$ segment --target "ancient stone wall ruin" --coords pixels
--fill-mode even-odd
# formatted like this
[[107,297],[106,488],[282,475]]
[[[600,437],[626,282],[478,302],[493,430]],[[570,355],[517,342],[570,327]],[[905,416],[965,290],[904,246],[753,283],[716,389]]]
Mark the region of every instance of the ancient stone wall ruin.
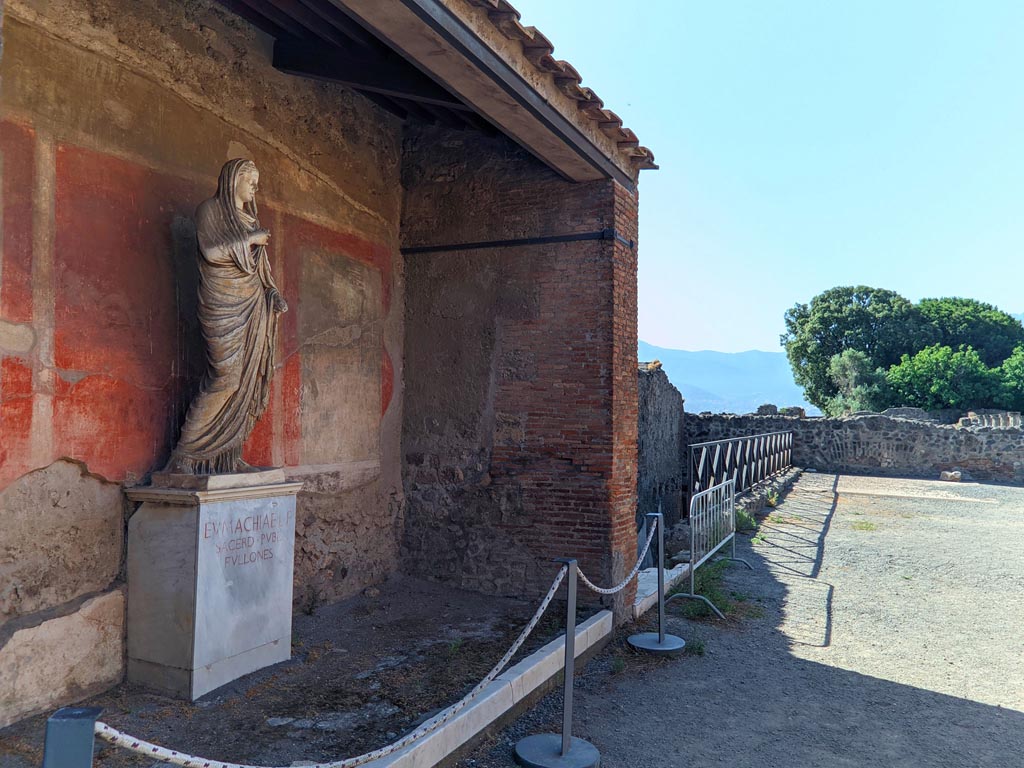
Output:
[[865,415],[839,419],[700,414],[686,416],[686,444],[778,431],[793,430],[793,463],[797,466],[844,473],[931,478],[938,479],[940,472],[959,468],[978,481],[1024,483],[1024,431],[1016,428],[963,427],[881,415]]
[[684,405],[682,395],[671,383],[659,363],[651,364],[640,363],[639,370],[638,500],[637,513],[639,525],[644,514],[662,511],[667,527],[673,526],[681,517],[684,492]]

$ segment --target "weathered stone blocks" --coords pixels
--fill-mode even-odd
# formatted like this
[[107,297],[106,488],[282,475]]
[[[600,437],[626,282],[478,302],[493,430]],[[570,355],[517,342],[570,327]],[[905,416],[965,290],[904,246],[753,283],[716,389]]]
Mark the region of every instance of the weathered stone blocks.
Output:
[[47,467],[25,475],[0,492],[0,509],[4,516],[0,530],[0,625],[13,618],[58,606],[83,595],[107,589],[120,571],[123,540],[123,509],[119,486],[89,473],[84,465],[62,459]]
[[120,588],[84,601],[74,612],[14,631],[4,643],[0,635],[0,729],[24,717],[74,702],[110,687],[122,679],[124,667],[124,634],[125,594]]
[[684,410],[682,397],[659,365],[641,363],[639,367],[638,504],[637,509],[638,523],[644,514],[662,511],[667,528],[673,526],[681,517],[683,478],[683,428]]

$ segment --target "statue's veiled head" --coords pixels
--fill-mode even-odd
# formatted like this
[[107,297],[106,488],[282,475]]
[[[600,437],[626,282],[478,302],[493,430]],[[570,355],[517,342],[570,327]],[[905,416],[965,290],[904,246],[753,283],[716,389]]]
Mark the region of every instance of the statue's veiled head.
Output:
[[244,210],[254,217],[257,213],[256,198],[256,193],[258,189],[259,172],[254,162],[243,158],[238,158],[227,161],[221,171],[218,184],[217,197],[224,203],[229,205],[233,208]]

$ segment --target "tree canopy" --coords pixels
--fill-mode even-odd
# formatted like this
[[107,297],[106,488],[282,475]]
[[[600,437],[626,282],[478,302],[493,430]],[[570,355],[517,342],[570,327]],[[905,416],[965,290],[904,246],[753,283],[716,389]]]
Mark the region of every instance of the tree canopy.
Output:
[[924,299],[916,305],[892,291],[864,286],[832,288],[814,297],[808,304],[797,304],[785,313],[786,333],[781,337],[797,383],[804,387],[806,398],[831,416],[863,409],[880,410],[891,405],[915,406],[927,409],[1000,407],[1017,409],[1024,405],[1024,327],[1019,320],[989,304],[966,298]]
[[917,305],[924,319],[934,327],[937,334],[936,343],[955,349],[965,346],[971,346],[988,366],[998,366],[1011,355],[1016,346],[1024,344],[1024,327],[1019,320],[989,304],[966,298],[941,298],[937,299],[923,299]]
[[904,355],[899,365],[891,367],[885,376],[897,402],[930,410],[991,407],[1001,401],[999,372],[986,366],[977,351],[968,346],[954,352],[949,346],[934,344],[912,355]]
[[849,349],[864,352],[872,368],[886,368],[900,362],[902,355],[914,353],[934,341],[935,332],[912,303],[893,291],[862,286],[832,288],[813,298],[809,304],[797,304],[785,313],[786,333],[781,336],[797,384],[803,386],[807,400],[826,411],[828,402],[840,392],[828,372],[833,357]]
[[827,402],[823,412],[830,416],[840,416],[847,413],[864,410],[878,411],[888,406],[891,392],[884,371],[874,367],[866,354],[860,350],[848,349],[830,359],[829,375],[839,392]]
[[1001,406],[1011,410],[1024,411],[1024,346],[1018,346],[1002,364],[999,369],[1002,390],[1001,395]]

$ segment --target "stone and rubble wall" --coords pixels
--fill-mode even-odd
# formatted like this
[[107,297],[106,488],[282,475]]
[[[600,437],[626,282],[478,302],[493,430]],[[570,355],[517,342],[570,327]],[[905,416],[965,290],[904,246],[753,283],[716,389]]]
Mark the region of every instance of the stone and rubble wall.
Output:
[[[410,572],[492,594],[523,595],[545,589],[556,570],[551,558],[576,556],[591,577],[608,584],[621,578],[635,561],[637,395],[635,250],[612,240],[585,241],[406,254],[406,389],[404,431],[406,507],[403,561]],[[611,181],[570,184],[505,139],[434,129],[408,135],[404,169],[403,247],[445,245],[592,232],[615,226],[625,238],[636,241],[636,196]],[[621,592],[614,605],[624,611],[633,597]]]
[[[271,231],[272,271],[291,308],[282,318],[270,409],[256,426],[245,457],[251,464],[285,466],[289,477],[306,483],[298,502],[295,596],[300,608],[352,594],[397,568],[403,490],[400,463],[403,339],[403,264],[399,254],[401,122],[345,88],[284,75],[271,67],[272,41],[212,0],[108,2],[104,0],[9,0],[0,6],[3,42],[0,75],[0,512],[0,726],[27,713],[75,699],[121,679],[123,621],[122,571],[126,509],[120,486],[142,482],[166,461],[204,364],[196,316],[197,267],[193,210],[216,190],[218,171],[229,157],[250,156],[260,168],[260,221]],[[69,668],[51,664],[44,648],[64,637]],[[29,663],[28,642],[40,649]],[[28,697],[26,685],[47,693]]]
[[640,526],[643,515],[661,510],[667,527],[671,529],[683,516],[681,507],[684,495],[683,473],[684,469],[684,405],[682,395],[671,383],[659,364],[640,363],[639,370],[638,493],[637,521]]
[[1020,412],[998,411],[970,411],[967,415],[957,421],[958,425],[964,427],[980,427],[1018,429],[1022,428],[1022,417]]
[[937,479],[942,471],[961,469],[976,481],[1024,483],[1024,432],[1019,428],[964,427],[879,415],[864,415],[838,419],[814,418],[804,419],[780,416],[688,414],[686,421],[686,444],[779,431],[793,430],[793,462],[796,466],[843,473],[932,478]]

